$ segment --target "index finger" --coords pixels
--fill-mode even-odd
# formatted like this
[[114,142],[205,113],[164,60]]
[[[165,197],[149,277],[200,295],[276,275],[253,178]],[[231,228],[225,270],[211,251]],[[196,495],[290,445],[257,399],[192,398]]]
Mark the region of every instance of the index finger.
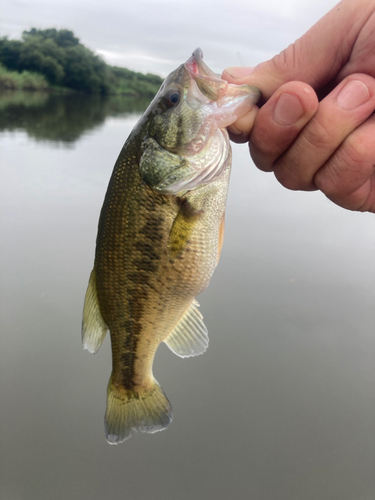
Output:
[[273,171],[275,163],[280,156],[284,154],[294,141],[303,128],[310,120],[318,108],[318,100],[313,88],[302,82],[290,82],[281,86],[258,112],[250,137],[249,143],[251,156],[254,162],[258,168],[264,171]]

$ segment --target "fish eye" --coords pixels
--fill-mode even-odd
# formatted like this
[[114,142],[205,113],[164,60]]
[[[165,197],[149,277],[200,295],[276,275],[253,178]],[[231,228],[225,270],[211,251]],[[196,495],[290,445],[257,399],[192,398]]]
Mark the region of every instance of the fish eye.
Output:
[[180,91],[175,89],[173,89],[169,91],[164,98],[164,102],[167,107],[170,108],[174,106],[179,103],[180,99]]

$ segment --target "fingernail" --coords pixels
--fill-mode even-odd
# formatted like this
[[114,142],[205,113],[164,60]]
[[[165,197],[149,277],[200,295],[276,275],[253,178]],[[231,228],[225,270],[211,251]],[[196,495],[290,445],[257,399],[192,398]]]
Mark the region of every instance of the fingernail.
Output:
[[275,121],[282,125],[292,125],[302,117],[304,113],[304,110],[299,100],[296,96],[286,93],[282,93],[279,97],[274,108],[274,117]]
[[370,96],[367,86],[362,82],[358,80],[351,80],[346,83],[339,93],[337,97],[337,102],[340,108],[344,110],[352,110],[367,102]]
[[228,128],[229,132],[239,137],[243,135],[244,134],[242,130],[239,129],[232,124]]
[[226,72],[230,77],[235,78],[242,78],[248,76],[253,73],[254,69],[253,67],[227,67],[223,72],[223,76]]

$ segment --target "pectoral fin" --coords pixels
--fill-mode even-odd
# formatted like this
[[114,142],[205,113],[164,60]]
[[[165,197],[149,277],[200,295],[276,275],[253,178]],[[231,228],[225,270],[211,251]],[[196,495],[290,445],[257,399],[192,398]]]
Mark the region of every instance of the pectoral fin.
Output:
[[181,207],[173,223],[170,233],[168,247],[171,257],[175,258],[183,252],[191,236],[195,226],[203,212],[203,211],[194,209],[187,199],[181,200]]
[[106,335],[108,328],[103,318],[101,313],[97,296],[95,271],[94,269],[91,273],[85,298],[82,325],[82,340],[84,348],[88,350],[91,353],[96,353],[101,345]]
[[171,350],[180,357],[189,357],[199,355],[206,351],[208,344],[208,331],[203,321],[203,317],[198,309],[199,305],[197,301],[194,300],[174,329],[164,341]]
[[224,213],[220,224],[219,233],[218,252],[216,264],[217,265],[219,261],[223,244],[224,243],[225,223],[225,213]]

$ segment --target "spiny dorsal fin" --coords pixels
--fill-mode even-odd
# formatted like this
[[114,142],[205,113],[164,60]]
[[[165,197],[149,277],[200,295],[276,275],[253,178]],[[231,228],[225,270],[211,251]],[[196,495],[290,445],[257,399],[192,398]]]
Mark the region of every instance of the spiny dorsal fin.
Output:
[[174,258],[178,256],[184,250],[196,224],[203,211],[194,209],[187,199],[178,199],[181,206],[179,211],[173,223],[170,233],[168,247],[171,257]]
[[171,350],[180,357],[187,357],[199,355],[206,351],[208,344],[208,331],[203,321],[203,317],[198,309],[199,305],[197,301],[194,300],[179,322],[174,329],[164,341]]
[[85,298],[82,325],[82,340],[84,348],[88,350],[91,353],[96,353],[101,345],[105,337],[108,330],[101,313],[97,296],[95,271],[94,269],[91,273]]

